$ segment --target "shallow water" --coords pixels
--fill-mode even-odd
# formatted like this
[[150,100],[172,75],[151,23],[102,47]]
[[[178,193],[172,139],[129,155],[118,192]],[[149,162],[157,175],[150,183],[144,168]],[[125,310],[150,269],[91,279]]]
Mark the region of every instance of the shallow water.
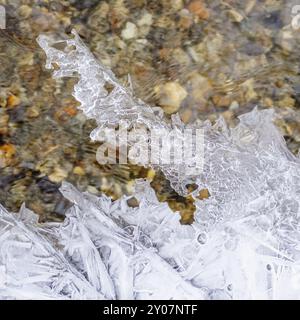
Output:
[[24,200],[28,207],[41,215],[41,220],[61,219],[68,204],[57,191],[63,179],[70,181],[80,189],[98,194],[103,191],[117,199],[122,193],[131,193],[133,179],[137,177],[154,177],[153,184],[161,200],[166,200],[189,215],[192,210],[189,201],[177,195],[160,173],[154,173],[135,166],[100,166],[95,159],[97,145],[90,142],[89,134],[95,124],[88,120],[75,108],[78,104],[71,96],[74,80],[54,81],[50,73],[44,69],[45,56],[34,39],[41,33],[62,35],[75,28],[96,56],[105,64],[125,83],[130,73],[136,95],[151,104],[162,106],[168,114],[178,111],[184,123],[200,119],[216,120],[221,114],[233,126],[237,116],[251,110],[257,105],[261,108],[275,108],[278,114],[278,123],[292,152],[297,153],[300,146],[300,123],[299,100],[300,94],[299,61],[300,30],[293,29],[291,23],[298,20],[292,10],[297,1],[254,0],[234,1],[145,1],[141,0],[123,1],[23,1],[0,1],[6,10],[6,27],[0,34],[0,202],[10,210],[17,211]]

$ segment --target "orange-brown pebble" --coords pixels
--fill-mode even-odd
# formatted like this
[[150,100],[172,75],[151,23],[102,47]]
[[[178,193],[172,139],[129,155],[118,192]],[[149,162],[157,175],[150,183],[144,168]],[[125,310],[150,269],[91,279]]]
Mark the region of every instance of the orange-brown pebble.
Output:
[[206,20],[208,19],[210,15],[209,10],[208,10],[202,0],[196,0],[191,2],[190,3],[188,6],[188,10],[192,13],[197,16],[201,19]]
[[12,94],[8,97],[7,102],[7,106],[10,107],[14,107],[20,104],[21,101],[20,98]]
[[64,108],[64,112],[68,114],[70,116],[75,116],[77,113],[77,111],[76,107],[72,106],[68,106]]
[[209,190],[207,189],[204,189],[200,190],[198,198],[201,200],[208,199],[210,196]]
[[5,144],[1,146],[0,147],[0,168],[9,165],[13,156],[14,156],[16,151],[14,145],[10,144]]

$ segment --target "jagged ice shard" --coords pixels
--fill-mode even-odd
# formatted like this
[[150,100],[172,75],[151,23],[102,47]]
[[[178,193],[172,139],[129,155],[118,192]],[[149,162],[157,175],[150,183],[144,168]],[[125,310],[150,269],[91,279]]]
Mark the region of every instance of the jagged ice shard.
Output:
[[[241,116],[239,124],[234,128],[228,128],[222,118],[214,126],[207,122],[198,122],[189,126],[204,130],[204,161],[202,173],[190,171],[187,176],[185,167],[173,164],[159,166],[169,180],[176,191],[183,195],[187,194],[186,185],[194,182],[198,187],[193,194],[204,188],[208,189],[211,195],[207,200],[195,200],[196,209],[195,222],[191,225],[180,225],[180,214],[174,214],[165,203],[159,203],[148,182],[141,180],[136,181],[135,197],[139,202],[139,207],[133,208],[127,205],[127,196],[115,201],[104,195],[99,197],[86,193],[82,193],[68,183],[62,183],[61,193],[74,204],[66,213],[66,220],[61,224],[38,225],[32,213],[23,206],[17,215],[8,212],[0,206],[0,298],[5,299],[22,298],[63,299],[300,299],[300,162],[288,150],[282,137],[272,122],[273,116],[272,110],[255,111]],[[98,127],[90,134],[93,140],[103,141],[103,130],[107,127],[117,127],[120,121],[126,120],[132,131],[140,127],[183,130],[185,126],[176,115],[169,122],[158,108],[154,109],[134,97],[130,90],[121,86],[113,74],[96,60],[74,32],[74,38],[57,41],[50,37],[40,36],[38,42],[47,54],[47,67],[51,69],[55,63],[60,68],[53,73],[54,77],[77,76],[79,80],[74,89],[74,96],[81,104],[81,109],[87,116],[96,120]],[[65,41],[66,45],[63,50],[56,49],[55,44]],[[107,82],[114,87],[109,93],[105,87]]]

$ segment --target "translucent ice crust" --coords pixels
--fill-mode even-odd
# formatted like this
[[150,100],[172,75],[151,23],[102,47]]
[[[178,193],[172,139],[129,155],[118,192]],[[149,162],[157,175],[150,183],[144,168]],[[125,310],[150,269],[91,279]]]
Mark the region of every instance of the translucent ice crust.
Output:
[[[72,33],[74,37],[64,40],[56,40],[52,37],[41,35],[36,40],[47,55],[46,68],[51,69],[56,66],[60,68],[53,71],[53,78],[70,77],[79,77],[79,81],[74,88],[74,97],[81,103],[80,107],[87,117],[95,119],[100,129],[110,126],[118,126],[121,121],[127,119],[132,124],[137,123],[147,123],[161,127],[166,126],[155,115],[151,107],[134,97],[130,88],[124,88],[118,81],[112,71],[108,69],[98,61],[95,58],[81,40],[74,29]],[[92,138],[96,138],[98,129],[92,133]],[[106,85],[110,85],[110,90],[107,89]],[[63,49],[56,49],[60,46]]]
[[[159,166],[166,174],[176,191],[187,194],[186,184],[196,183],[199,188],[191,193],[195,198],[196,211],[194,224],[188,226],[179,224],[179,214],[174,214],[165,203],[159,203],[148,182],[140,180],[136,183],[135,197],[140,205],[134,208],[128,206],[126,196],[114,202],[104,195],[98,197],[85,193],[80,193],[72,184],[62,183],[61,193],[74,204],[67,212],[64,223],[38,226],[33,214],[23,207],[18,215],[8,213],[4,208],[0,207],[0,297],[7,299],[17,298],[110,299],[300,299],[300,166],[299,159],[289,152],[282,137],[272,122],[273,110],[254,111],[241,116],[239,124],[234,128],[228,128],[222,118],[213,126],[208,122],[194,124],[190,127],[204,129],[204,165],[201,173],[194,171],[190,175],[184,166]],[[158,109],[153,109],[134,97],[129,89],[123,88],[111,72],[97,62],[75,33],[75,38],[57,42],[50,37],[41,36],[38,41],[47,54],[47,67],[60,66],[54,73],[56,77],[77,75],[80,79],[74,90],[74,96],[80,101],[83,112],[97,121],[98,126],[92,134],[91,138],[101,140],[106,127],[115,127],[125,119],[133,131],[140,127],[174,129],[182,130],[184,126],[176,115],[169,123]],[[211,197],[200,201],[195,195],[203,188],[208,189]],[[63,50],[56,49],[59,42],[67,42]],[[110,93],[106,89],[106,81],[115,87]]]
[[[202,148],[196,157],[192,150],[192,145],[187,148],[191,150],[185,154],[184,160],[180,163],[162,164],[158,165],[137,156],[138,149],[145,150],[149,144],[145,131],[164,131],[163,137],[167,138],[172,133],[180,144],[185,146],[190,145],[190,141],[182,136],[183,129],[203,129],[203,125],[199,123],[186,126],[182,123],[178,115],[174,115],[170,122],[164,118],[162,109],[158,107],[153,108],[134,96],[130,88],[123,87],[118,81],[113,73],[98,61],[93,56],[81,40],[75,30],[72,31],[74,38],[63,40],[57,40],[48,36],[42,35],[36,40],[47,55],[46,69],[54,69],[53,78],[70,77],[78,77],[79,81],[74,87],[73,96],[81,103],[80,108],[87,117],[95,119],[98,126],[90,135],[92,140],[110,142],[111,136],[105,133],[107,128],[116,128],[122,125],[133,132],[126,143],[129,147],[128,155],[131,161],[137,164],[161,169],[170,181],[174,189],[184,196],[187,192],[186,188],[187,180],[195,180],[203,166],[190,166],[194,158],[202,160],[203,154]],[[175,147],[170,152],[172,158],[177,159],[179,150]],[[153,150],[159,146],[159,142],[152,141]]]

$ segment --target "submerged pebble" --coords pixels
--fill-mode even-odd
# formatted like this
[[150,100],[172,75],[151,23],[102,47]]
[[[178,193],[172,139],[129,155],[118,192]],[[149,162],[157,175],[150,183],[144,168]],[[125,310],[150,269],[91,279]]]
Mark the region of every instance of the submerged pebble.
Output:
[[171,114],[177,112],[181,105],[182,101],[186,98],[187,94],[187,92],[179,83],[175,82],[169,82],[164,85],[157,88],[157,93],[159,97],[159,103],[160,105],[167,114]]

